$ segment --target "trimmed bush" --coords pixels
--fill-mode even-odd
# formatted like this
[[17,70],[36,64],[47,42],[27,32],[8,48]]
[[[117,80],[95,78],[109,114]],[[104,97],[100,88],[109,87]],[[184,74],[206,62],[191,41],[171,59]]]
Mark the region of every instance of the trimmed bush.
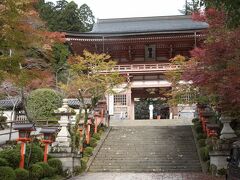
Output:
[[16,178],[16,176],[14,172],[13,168],[6,166],[1,166],[0,169],[0,179],[3,180],[15,180]]
[[90,146],[92,147],[96,147],[97,145],[97,138],[96,140],[93,136],[90,140]]
[[196,127],[195,125],[195,130],[197,134],[202,134],[203,132],[201,125],[197,125]]
[[14,168],[14,169],[18,167],[20,162],[20,149],[18,145],[17,148],[13,149],[5,149],[1,151],[0,152],[0,158],[1,158],[5,159],[8,163],[10,167]]
[[62,163],[59,159],[53,158],[51,159],[49,159],[48,162],[49,166],[55,169],[55,172],[60,175],[61,173],[62,175],[63,169]]
[[19,168],[18,168],[13,171],[15,171],[16,179],[19,180],[25,180],[29,179],[29,172],[27,170]]
[[87,157],[90,157],[92,155],[93,149],[92,147],[86,147],[84,150],[83,155]]
[[93,139],[94,138],[98,140],[100,140],[100,134],[98,133],[94,133],[93,135]]
[[31,180],[38,180],[42,178],[44,173],[44,172],[43,168],[39,165],[38,164],[34,164],[30,167],[29,171],[29,175]]
[[54,110],[60,107],[62,102],[62,96],[57,92],[51,89],[49,89],[43,88],[45,89],[39,89],[32,91],[27,99],[27,108],[30,113],[31,117],[34,119],[49,119],[54,118],[53,114]]
[[6,159],[2,158],[0,158],[0,166],[9,166],[9,165]]
[[199,147],[204,147],[206,145],[205,141],[207,140],[203,139],[199,139],[198,141]]
[[36,163],[36,164],[42,167],[43,171],[43,177],[52,177],[54,174],[54,168],[50,167],[47,163],[43,162],[40,162]]

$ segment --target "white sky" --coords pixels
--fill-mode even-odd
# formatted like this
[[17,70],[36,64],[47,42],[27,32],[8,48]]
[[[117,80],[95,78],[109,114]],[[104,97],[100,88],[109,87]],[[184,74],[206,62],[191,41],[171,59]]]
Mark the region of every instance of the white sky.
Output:
[[[94,16],[99,19],[113,18],[134,17],[160,16],[171,15],[179,15],[180,13],[177,9],[182,9],[185,3],[185,0],[74,0],[79,6],[85,3],[90,7],[93,12]],[[47,0],[45,1],[50,1],[55,3],[58,0]],[[68,0],[69,2],[72,0]]]

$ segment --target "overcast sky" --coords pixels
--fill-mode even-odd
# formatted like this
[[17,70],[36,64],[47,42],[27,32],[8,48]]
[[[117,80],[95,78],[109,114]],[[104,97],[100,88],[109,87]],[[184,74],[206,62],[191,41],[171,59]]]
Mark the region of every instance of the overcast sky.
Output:
[[[180,14],[178,10],[178,9],[182,9],[185,3],[185,0],[75,0],[75,1],[79,6],[84,3],[85,3],[90,7],[93,12],[94,16],[99,19],[113,18],[132,17],[158,16],[173,15],[178,15]],[[45,1],[50,1],[55,3],[58,0],[47,0]]]

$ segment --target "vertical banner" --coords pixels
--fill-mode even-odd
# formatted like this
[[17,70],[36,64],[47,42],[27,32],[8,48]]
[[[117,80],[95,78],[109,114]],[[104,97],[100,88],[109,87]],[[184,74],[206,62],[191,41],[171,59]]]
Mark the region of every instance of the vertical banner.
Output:
[[114,115],[114,96],[113,95],[109,95],[109,106],[108,104],[109,108],[109,115]]

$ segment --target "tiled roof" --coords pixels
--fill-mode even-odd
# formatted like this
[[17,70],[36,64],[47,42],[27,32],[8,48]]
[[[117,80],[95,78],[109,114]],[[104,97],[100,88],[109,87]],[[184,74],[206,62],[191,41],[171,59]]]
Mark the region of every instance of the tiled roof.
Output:
[[[77,99],[68,99],[68,105],[73,108],[80,108],[78,107],[82,105],[79,101],[78,99]],[[91,104],[91,99],[90,98],[86,98],[85,101],[86,104]]]
[[17,108],[20,108],[21,104],[21,101],[19,97],[13,97],[15,98],[7,99],[0,100],[0,109],[4,110],[7,109],[12,109],[15,104],[16,109]]
[[208,24],[204,22],[194,21],[192,20],[191,16],[186,16],[180,15],[182,16],[166,16],[152,17],[130,18],[105,19],[98,19],[97,23],[95,23],[93,29],[89,34],[94,33],[98,33],[102,34],[107,33],[135,33],[158,32],[177,31],[198,30],[200,30],[208,28]]
[[[16,103],[16,108],[21,108],[21,102],[20,98],[15,98],[11,99],[6,99],[0,100],[0,109],[5,110],[12,109],[14,104]],[[79,108],[80,103],[81,104],[78,100],[79,99],[68,99],[68,105],[73,108]],[[91,104],[91,100],[87,98],[85,100],[86,105],[87,104]]]

